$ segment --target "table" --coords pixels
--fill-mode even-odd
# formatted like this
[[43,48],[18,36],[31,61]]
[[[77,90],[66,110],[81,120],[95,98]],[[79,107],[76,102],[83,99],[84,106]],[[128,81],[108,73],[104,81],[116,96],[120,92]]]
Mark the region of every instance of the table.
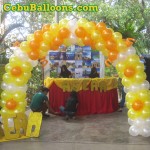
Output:
[[93,78],[95,79],[87,78],[81,78],[77,79],[67,78],[46,78],[44,82],[46,87],[50,88],[49,94],[49,98],[51,107],[56,111],[59,112],[59,108],[60,106],[64,106],[65,102],[69,96],[69,95],[72,90],[76,90],[78,93],[79,106],[78,107],[77,115],[88,115],[93,114],[110,113],[115,112],[118,108],[118,102],[117,83],[117,78]]

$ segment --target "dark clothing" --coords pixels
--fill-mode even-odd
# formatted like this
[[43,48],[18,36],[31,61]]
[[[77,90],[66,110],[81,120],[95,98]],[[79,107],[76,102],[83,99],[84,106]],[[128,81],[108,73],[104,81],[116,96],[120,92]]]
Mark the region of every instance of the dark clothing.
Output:
[[78,101],[77,99],[73,97],[69,97],[66,103],[65,110],[65,111],[76,112],[77,111],[77,107]]
[[35,94],[32,99],[30,106],[31,110],[35,112],[39,112],[43,110],[43,107],[44,109],[46,105],[45,101],[48,101],[48,97],[44,94],[41,92],[39,92]]
[[61,72],[60,75],[60,77],[65,78],[69,78],[71,76],[71,72],[69,70],[65,72]]
[[150,84],[150,58],[147,57],[143,58],[145,59],[145,64],[144,62],[145,67],[145,71],[147,78],[146,79]]
[[94,78],[99,77],[99,75],[96,71],[95,73],[89,75],[89,78]]

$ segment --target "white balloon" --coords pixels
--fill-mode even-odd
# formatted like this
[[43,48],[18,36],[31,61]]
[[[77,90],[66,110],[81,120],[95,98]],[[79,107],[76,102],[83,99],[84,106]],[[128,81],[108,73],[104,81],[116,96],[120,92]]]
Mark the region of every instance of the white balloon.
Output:
[[139,118],[135,120],[134,125],[139,128],[143,128],[144,126],[145,121],[143,119]]
[[141,88],[144,89],[149,89],[150,87],[150,85],[148,81],[146,80],[141,84]]
[[144,128],[140,134],[144,137],[150,137],[150,127],[146,127],[148,128]]
[[70,20],[68,23],[68,26],[71,32],[74,33],[74,32],[77,27],[77,20],[76,19],[72,19],[74,20]]
[[1,85],[1,89],[4,90],[7,88],[7,84],[4,82],[2,82]]
[[70,34],[69,40],[71,44],[76,44],[76,40],[77,38],[74,34]]
[[28,57],[26,53],[25,53],[19,49],[16,49],[14,52],[14,56],[16,56],[20,58],[21,60],[26,61],[27,61]]
[[111,64],[115,67],[118,63],[119,61],[117,60],[119,59],[116,60]]
[[127,93],[131,91],[129,88],[125,87],[124,88],[124,92]]
[[146,118],[145,125],[146,127],[150,127],[150,118],[148,118],[147,120]]
[[127,55],[137,54],[136,53],[136,51],[134,47],[132,46],[130,47],[129,47],[127,51]]
[[132,125],[129,129],[129,134],[133,136],[138,136],[139,134],[138,128],[137,127]]
[[10,127],[14,127],[14,122],[13,118],[9,118],[8,121],[8,126]]
[[27,59],[27,61],[33,66],[31,67],[36,67],[38,65],[38,61],[36,59],[35,61],[30,59]]
[[123,53],[119,53],[118,58],[119,61],[124,61],[127,57],[127,53],[125,52],[121,52]]
[[2,124],[2,117],[0,115],[0,121]]
[[134,120],[133,120],[129,118],[128,119],[129,126],[130,124],[132,126],[134,124]]

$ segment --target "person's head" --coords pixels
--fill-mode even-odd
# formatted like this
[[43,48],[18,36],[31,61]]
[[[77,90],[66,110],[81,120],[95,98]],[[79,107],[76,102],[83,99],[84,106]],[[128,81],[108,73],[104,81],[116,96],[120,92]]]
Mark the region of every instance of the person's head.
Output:
[[66,66],[67,65],[62,65],[61,70],[62,72],[66,72],[68,70]]
[[91,70],[91,74],[98,72],[97,71],[96,67],[92,67]]
[[77,96],[77,92],[76,91],[72,91],[70,94],[70,97],[72,97],[76,98]]
[[43,86],[42,91],[46,96],[49,91],[49,89],[45,87],[44,88]]

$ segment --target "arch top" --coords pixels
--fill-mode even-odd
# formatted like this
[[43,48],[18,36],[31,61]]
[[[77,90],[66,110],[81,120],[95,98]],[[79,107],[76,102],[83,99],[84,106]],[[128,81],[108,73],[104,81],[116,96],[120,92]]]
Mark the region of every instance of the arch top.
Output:
[[131,38],[123,39],[121,33],[113,31],[113,29],[107,27],[105,23],[101,22],[98,23],[82,18],[78,20],[75,19],[73,20],[62,19],[59,23],[47,24],[43,25],[42,29],[34,32],[35,33],[27,35],[27,40],[22,42],[19,47],[15,47],[13,55],[10,58],[9,63],[5,67],[6,72],[3,76],[3,81],[1,86],[3,90],[0,103],[2,107],[1,113],[12,113],[25,112],[26,103],[26,99],[27,83],[31,76],[31,72],[33,68],[38,64],[38,59],[42,62],[44,67],[45,63],[44,58],[47,54],[49,50],[56,50],[62,45],[69,46],[75,44],[81,46],[90,46],[94,50],[100,51],[103,55],[107,57],[106,64],[115,66],[118,72],[119,77],[122,78],[122,82],[125,90],[127,94],[126,99],[127,106],[129,110],[128,112],[129,122],[132,123],[129,132],[132,136],[141,135],[146,137],[150,136],[150,97],[149,84],[146,79],[146,75],[144,71],[144,65],[140,61],[135,49],[132,45],[135,41],[135,40]]

